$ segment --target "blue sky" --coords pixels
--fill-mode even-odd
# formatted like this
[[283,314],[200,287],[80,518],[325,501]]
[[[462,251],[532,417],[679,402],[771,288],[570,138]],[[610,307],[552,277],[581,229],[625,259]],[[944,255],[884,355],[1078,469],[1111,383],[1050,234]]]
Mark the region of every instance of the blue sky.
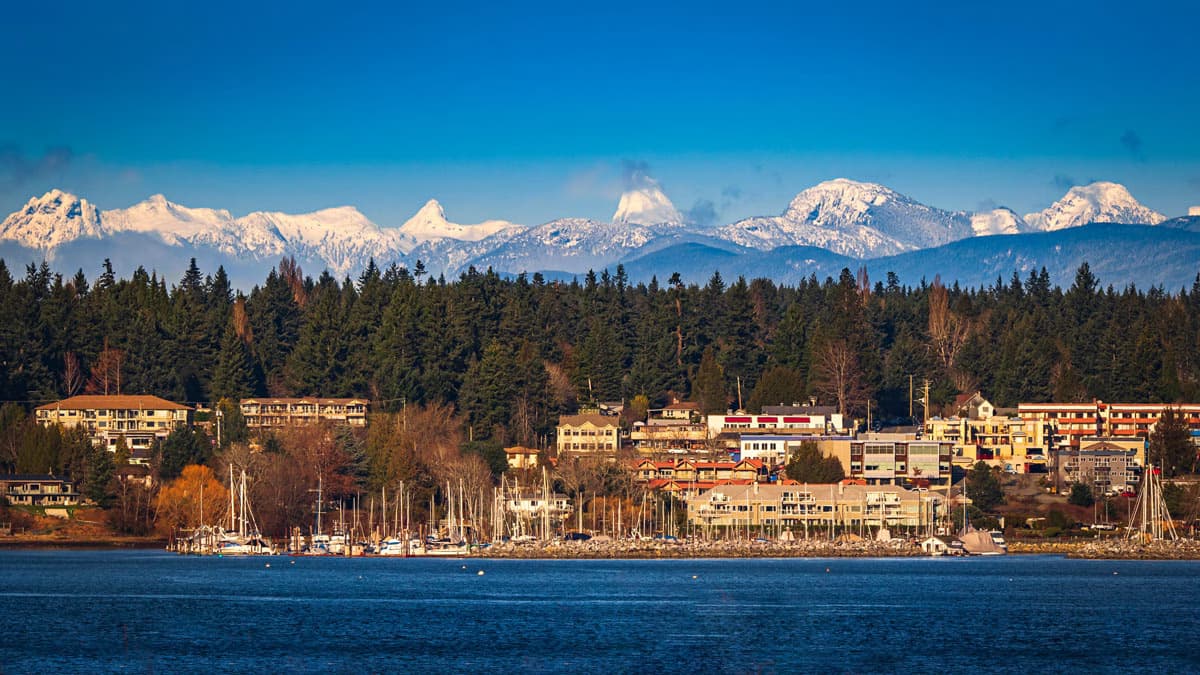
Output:
[[719,221],[781,212],[795,193],[822,180],[843,177],[880,182],[931,205],[957,210],[1006,205],[1022,213],[1047,206],[1072,184],[1101,179],[1125,183],[1142,202],[1171,216],[1200,201],[1200,71],[1193,41],[1200,14],[1194,3],[863,3],[843,8],[746,2],[678,6],[463,3],[364,6],[294,3],[259,9],[216,3],[64,3],[47,10],[28,3],[6,9],[0,47],[0,211],[7,213],[52,186],[77,192],[104,208],[122,207],[158,192],[186,205],[229,208],[236,216],[255,210],[301,211],[352,203],[381,225],[399,225],[429,198],[438,198],[458,223],[497,217],[533,224],[564,216],[610,218],[619,196],[623,164],[643,162],[682,211],[710,201]]

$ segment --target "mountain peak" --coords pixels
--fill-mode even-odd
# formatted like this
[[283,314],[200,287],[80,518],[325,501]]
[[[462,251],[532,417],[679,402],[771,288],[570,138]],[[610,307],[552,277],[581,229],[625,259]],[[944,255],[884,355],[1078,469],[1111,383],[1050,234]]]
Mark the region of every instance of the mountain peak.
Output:
[[23,208],[11,214],[0,223],[0,240],[13,240],[29,248],[48,251],[59,245],[80,238],[92,238],[101,236],[101,217],[95,206],[71,193],[56,189],[51,189],[41,196],[31,198]]
[[429,199],[414,215],[399,228],[400,233],[413,238],[417,242],[446,239],[465,241],[478,241],[500,231],[514,227],[514,224],[507,221],[488,221],[472,225],[464,225],[451,222],[447,219],[443,207],[437,199]]
[[1024,219],[1033,230],[1050,231],[1080,226],[1095,222],[1113,222],[1125,224],[1156,225],[1166,220],[1165,216],[1144,206],[1133,197],[1126,187],[1120,184],[1106,181],[1097,181],[1088,185],[1071,187],[1062,198],[1043,211],[1027,214]]
[[448,222],[446,218],[444,208],[437,199],[431,197],[416,213],[411,220],[420,220],[427,223]]
[[652,225],[662,224],[679,225],[683,224],[683,218],[676,208],[657,183],[646,177],[642,186],[627,191],[622,194],[616,211],[612,219],[613,223]]

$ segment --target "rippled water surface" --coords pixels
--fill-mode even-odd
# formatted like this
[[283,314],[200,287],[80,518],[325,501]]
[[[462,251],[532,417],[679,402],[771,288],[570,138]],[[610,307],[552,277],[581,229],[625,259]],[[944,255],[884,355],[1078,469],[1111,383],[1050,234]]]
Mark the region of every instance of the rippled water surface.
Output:
[[1078,561],[1030,555],[988,559],[801,559],[611,561],[544,561],[184,557],[153,551],[8,551],[0,551],[0,672],[299,671],[409,672],[440,671],[707,672],[1126,671],[1195,672],[1200,669],[1200,563]]

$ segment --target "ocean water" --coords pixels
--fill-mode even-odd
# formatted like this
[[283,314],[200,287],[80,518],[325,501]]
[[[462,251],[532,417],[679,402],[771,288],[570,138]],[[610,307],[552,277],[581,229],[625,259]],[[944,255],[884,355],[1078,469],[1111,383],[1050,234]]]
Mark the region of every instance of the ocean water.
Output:
[[203,672],[731,672],[1062,672],[1200,672],[1200,651],[1194,634],[1200,623],[1200,562],[1079,561],[1047,556],[957,559],[814,559],[571,561],[183,557],[156,551],[0,551],[0,673]]

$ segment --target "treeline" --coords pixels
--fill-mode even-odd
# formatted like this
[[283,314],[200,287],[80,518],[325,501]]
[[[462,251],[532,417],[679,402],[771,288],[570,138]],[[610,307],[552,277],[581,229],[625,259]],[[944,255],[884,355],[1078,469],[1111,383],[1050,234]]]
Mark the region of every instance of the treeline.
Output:
[[860,416],[869,404],[878,418],[908,415],[910,383],[930,379],[932,412],[958,394],[979,389],[1000,407],[1021,402],[1107,400],[1162,402],[1200,399],[1200,274],[1191,290],[1104,288],[1084,264],[1067,290],[1052,285],[1045,269],[982,288],[945,287],[936,281],[905,285],[894,274],[872,284],[865,269],[785,287],[764,279],[726,281],[717,273],[704,286],[680,284],[679,274],[632,285],[620,266],[563,283],[525,274],[514,278],[472,269],[451,281],[394,265],[382,270],[372,262],[356,280],[306,276],[293,260],[284,260],[247,294],[234,290],[222,268],[206,275],[193,262],[182,278],[171,282],[139,268],[129,279],[117,279],[106,260],[93,281],[82,271],[69,278],[52,273],[44,263],[16,278],[0,260],[0,398],[30,406],[80,393],[146,393],[185,403],[256,396],[367,396],[377,411],[398,411],[406,405],[449,405],[464,420],[467,439],[538,445],[551,433],[558,415],[589,401],[624,400],[640,407],[661,405],[673,398],[699,401],[707,411],[815,400]]

